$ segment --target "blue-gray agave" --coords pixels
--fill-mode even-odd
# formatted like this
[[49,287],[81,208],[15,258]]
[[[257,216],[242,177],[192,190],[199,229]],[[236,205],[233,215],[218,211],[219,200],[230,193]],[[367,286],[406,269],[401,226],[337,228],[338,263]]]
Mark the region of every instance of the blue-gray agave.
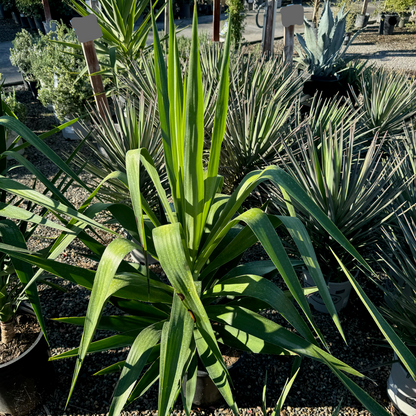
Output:
[[324,8],[317,31],[307,19],[304,19],[305,27],[304,37],[296,33],[298,41],[302,48],[306,53],[306,57],[299,49],[298,51],[301,58],[299,59],[300,63],[305,65],[311,74],[317,76],[326,76],[335,75],[343,56],[348,48],[359,32],[354,35],[344,49],[341,51],[345,34],[346,20],[348,12],[344,13],[344,5],[335,18],[335,20],[329,5],[329,1],[325,1]]

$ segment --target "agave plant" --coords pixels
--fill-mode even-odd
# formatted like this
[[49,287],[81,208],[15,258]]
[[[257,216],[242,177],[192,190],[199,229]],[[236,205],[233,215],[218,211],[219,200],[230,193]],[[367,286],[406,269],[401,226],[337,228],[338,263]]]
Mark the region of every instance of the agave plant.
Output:
[[[381,159],[382,149],[375,136],[368,149],[363,149],[355,144],[355,126],[350,127],[349,137],[345,135],[342,126],[323,133],[322,138],[314,139],[310,126],[300,132],[294,145],[298,151],[296,157],[290,148],[286,147],[282,160],[284,167],[315,203],[325,212],[328,217],[354,246],[365,252],[377,243],[381,235],[381,224],[387,220],[390,214],[385,210],[391,206],[400,195],[406,184],[394,177],[400,163],[396,160],[383,164]],[[334,257],[330,255],[332,250],[351,271],[355,259],[348,253],[340,249],[333,239],[316,219],[311,216],[308,211],[294,200],[292,203],[305,226],[318,253],[318,258],[327,280],[337,282],[346,280],[345,274]],[[289,208],[285,196],[276,188],[272,188],[271,192],[273,204],[285,212]],[[290,162],[285,162],[286,157]]]
[[[171,194],[171,203],[167,197],[148,151],[142,148],[126,152],[126,174],[115,171],[107,179],[118,177],[129,188],[132,205],[92,203],[98,187],[77,211],[60,199],[54,200],[31,191],[17,182],[0,176],[0,188],[45,207],[63,221],[73,234],[63,233],[47,253],[48,258],[5,244],[0,244],[2,252],[37,266],[56,275],[92,289],[86,317],[63,318],[63,321],[84,326],[80,347],[54,358],[77,356],[70,397],[87,353],[131,345],[126,361],[104,369],[103,373],[122,368],[109,413],[113,415],[119,414],[125,404],[141,395],[159,379],[159,415],[167,416],[181,390],[185,409],[189,415],[193,399],[199,358],[226,401],[237,416],[238,410],[231,391],[229,375],[219,349],[219,342],[253,352],[305,356],[327,365],[374,415],[389,414],[346,375],[361,374],[319,347],[317,338],[326,349],[326,343],[315,323],[294,269],[275,230],[279,226],[289,230],[312,275],[340,333],[342,329],[308,236],[301,222],[295,217],[273,216],[254,208],[238,214],[242,204],[256,186],[268,180],[283,188],[292,199],[302,203],[332,236],[370,271],[369,267],[356,250],[293,179],[280,168],[273,166],[247,174],[232,195],[221,194],[222,179],[218,174],[220,152],[225,130],[228,100],[230,35],[226,39],[207,171],[204,172],[202,159],[204,142],[203,118],[204,98],[198,50],[197,12],[194,12],[192,49],[187,77],[182,81],[172,13],[170,9],[169,57],[167,69],[153,16],[155,43],[155,73],[165,161]],[[93,219],[95,213],[108,209],[148,253],[159,260],[169,284],[163,282],[146,267],[125,262],[124,257],[139,245],[119,237],[106,248],[91,236],[83,232],[86,226],[113,232]],[[101,259],[96,272],[54,261],[55,256],[77,236]],[[385,336],[394,347],[411,374],[416,377],[416,360],[384,320],[351,275],[353,285]],[[140,192],[141,164],[146,168],[165,211],[158,218]],[[261,242],[271,261],[237,265],[244,252],[257,241]],[[41,149],[45,144],[25,127],[7,117],[1,117],[0,123],[23,133],[26,140]],[[276,309],[297,332],[293,332],[258,314],[266,306]],[[288,288],[286,293],[261,275],[277,268]],[[110,301],[130,314],[102,318],[103,306]],[[91,342],[98,328],[112,329],[118,334],[103,340]],[[48,156],[75,181],[77,176],[48,149]],[[301,316],[292,299],[300,307],[306,319]],[[62,215],[72,218],[68,223]]]
[[409,81],[407,76],[403,73],[393,71],[389,71],[383,68],[373,69],[370,75],[368,72],[361,77],[360,91],[363,97],[362,106],[363,121],[368,128],[381,135],[388,132],[392,135],[396,135],[401,132],[403,124],[408,122],[415,116],[416,112],[415,102],[416,98],[416,80]]
[[[342,51],[342,49],[345,32],[346,20],[348,13],[344,13],[344,7],[342,7],[334,19],[328,0],[326,0],[320,20],[317,32],[308,20],[304,17],[305,30],[304,37],[296,33],[299,43],[302,48],[299,52],[300,57],[299,63],[306,68],[309,73],[316,76],[328,76],[335,75],[340,68],[345,66],[342,60],[348,48],[360,32],[355,33]],[[303,55],[302,50],[305,52]]]

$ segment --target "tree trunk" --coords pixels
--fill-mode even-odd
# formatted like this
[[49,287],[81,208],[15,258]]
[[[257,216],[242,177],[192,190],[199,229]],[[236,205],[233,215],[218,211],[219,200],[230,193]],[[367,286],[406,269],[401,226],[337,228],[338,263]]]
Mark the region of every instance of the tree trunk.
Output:
[[14,319],[13,319],[8,322],[7,323],[3,322],[0,323],[1,333],[1,341],[3,344],[7,344],[12,341],[15,335],[15,323]]

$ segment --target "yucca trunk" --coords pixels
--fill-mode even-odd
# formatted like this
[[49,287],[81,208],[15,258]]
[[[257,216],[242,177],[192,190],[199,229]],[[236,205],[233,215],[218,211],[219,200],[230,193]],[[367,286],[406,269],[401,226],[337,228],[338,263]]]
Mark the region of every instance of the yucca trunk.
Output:
[[0,322],[1,334],[1,343],[6,344],[10,343],[13,339],[15,335],[15,321],[13,317],[10,321],[6,322]]

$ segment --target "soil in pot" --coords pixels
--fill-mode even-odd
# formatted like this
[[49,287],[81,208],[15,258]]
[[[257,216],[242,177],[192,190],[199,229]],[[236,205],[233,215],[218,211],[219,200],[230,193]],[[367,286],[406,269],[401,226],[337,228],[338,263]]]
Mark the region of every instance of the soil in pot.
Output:
[[0,365],[8,362],[18,357],[29,348],[34,343],[38,336],[40,331],[40,327],[35,316],[24,314],[17,316],[15,324],[15,336],[12,341],[6,344],[0,343]]
[[29,307],[21,306],[17,319],[16,342],[13,342],[11,347],[8,345],[0,354],[4,356],[0,362],[0,414],[4,414],[14,416],[21,416],[28,413],[44,400],[47,394],[52,390],[56,383],[53,363],[48,361],[49,356],[48,351],[48,346],[40,330],[35,317],[34,321],[26,315],[34,316],[33,311]]

